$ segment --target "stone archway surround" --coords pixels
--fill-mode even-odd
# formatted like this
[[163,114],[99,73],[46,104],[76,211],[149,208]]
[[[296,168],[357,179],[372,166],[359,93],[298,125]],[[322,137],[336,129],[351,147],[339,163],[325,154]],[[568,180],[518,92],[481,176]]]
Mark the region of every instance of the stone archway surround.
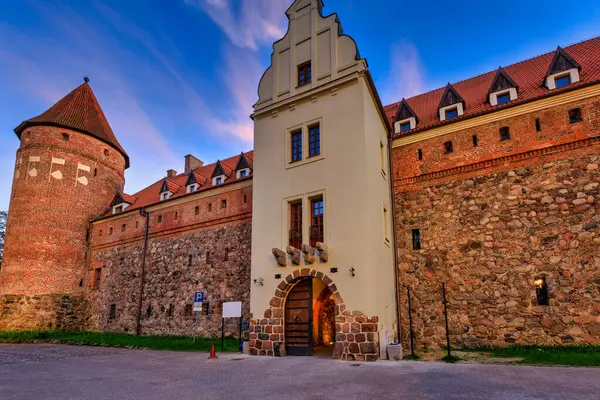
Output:
[[251,329],[249,347],[250,355],[257,355],[274,356],[274,348],[278,343],[282,357],[285,353],[284,336],[284,310],[285,300],[292,287],[300,280],[304,278],[314,278],[322,280],[331,291],[331,297],[335,303],[336,341],[333,354],[334,359],[354,361],[377,361],[379,353],[377,326],[379,321],[378,316],[367,317],[363,312],[347,310],[342,298],[333,280],[320,271],[308,268],[304,268],[296,270],[281,281],[276,290],[274,295],[270,301],[270,306],[264,313],[264,319],[251,319]]

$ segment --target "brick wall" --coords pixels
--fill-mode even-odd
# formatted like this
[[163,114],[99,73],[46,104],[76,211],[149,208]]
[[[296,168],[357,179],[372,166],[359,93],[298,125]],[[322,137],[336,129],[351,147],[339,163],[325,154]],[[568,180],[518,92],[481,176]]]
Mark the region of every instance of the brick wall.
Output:
[[[394,149],[396,217],[403,343],[408,346],[407,286],[413,293],[413,315],[417,348],[445,346],[441,281],[447,282],[451,340],[456,347],[502,346],[514,343],[554,344],[573,343],[597,343],[600,339],[600,258],[597,249],[600,242],[599,169],[600,100],[594,99],[530,114]],[[534,281],[540,277],[547,279],[551,305],[538,305]],[[569,124],[568,110],[576,107],[582,108],[583,122]],[[412,228],[421,230],[422,250],[412,250]],[[511,140],[499,142],[498,129],[502,126],[510,126]],[[445,140],[453,140],[455,152],[449,155],[442,154]],[[473,149],[472,134],[479,134],[479,147]],[[417,148],[425,150],[422,163],[417,162]],[[535,132],[535,118],[540,118],[542,132]]]
[[[0,294],[16,294],[37,295],[55,293],[84,293],[87,276],[85,265],[87,228],[90,220],[101,213],[124,183],[124,171],[125,161],[122,155],[112,148],[89,136],[65,129],[39,126],[26,129],[22,134],[21,145],[17,153],[6,237],[4,260],[0,274]],[[77,167],[81,164],[89,168],[89,172]]]
[[[199,334],[203,336],[220,336],[222,303],[229,301],[242,301],[244,315],[249,313],[252,187],[248,185],[219,194],[170,206],[151,212],[142,311],[142,334],[192,335],[194,318],[185,308],[191,306],[194,291],[205,291],[208,311],[199,317]],[[134,333],[137,319],[144,226],[144,218],[136,213],[95,223],[90,267],[88,272],[91,277],[95,268],[103,268],[100,288],[96,290],[90,287],[90,297],[92,305],[92,329]],[[226,333],[237,333],[238,321],[229,321],[226,327]],[[116,307],[114,317],[110,316],[112,304]],[[109,236],[111,226],[114,233]]]

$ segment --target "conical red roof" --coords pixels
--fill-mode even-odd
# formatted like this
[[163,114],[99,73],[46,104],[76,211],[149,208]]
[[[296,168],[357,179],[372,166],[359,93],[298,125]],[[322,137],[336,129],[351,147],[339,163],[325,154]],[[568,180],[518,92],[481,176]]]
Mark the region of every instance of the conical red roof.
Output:
[[94,137],[104,142],[117,150],[124,156],[126,163],[125,169],[129,167],[129,157],[116,138],[93,92],[86,79],[86,81],[72,91],[42,114],[23,122],[14,130],[19,138],[24,130],[29,127],[42,125],[57,126],[77,131]]

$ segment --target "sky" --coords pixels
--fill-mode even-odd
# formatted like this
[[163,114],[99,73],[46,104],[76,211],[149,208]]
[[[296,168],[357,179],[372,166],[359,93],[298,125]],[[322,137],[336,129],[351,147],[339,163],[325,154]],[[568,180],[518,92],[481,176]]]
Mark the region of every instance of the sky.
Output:
[[[269,65],[273,42],[283,37],[287,29],[286,10],[293,0],[24,0],[0,1],[0,211],[8,207],[18,140],[13,130],[21,121],[40,114],[89,77],[91,85],[118,139],[130,156],[131,166],[126,172],[126,193],[134,193],[164,177],[168,169],[183,170],[184,156],[190,153],[208,163],[253,149],[252,105],[256,102],[259,79]],[[344,32],[356,39],[361,55],[367,59],[379,93],[386,104],[477,75],[571,44],[600,35],[600,3],[596,0],[579,0],[575,7],[558,0],[506,0],[502,1],[464,0],[453,3],[446,0],[411,1],[399,0],[325,0],[324,14],[338,13]]]

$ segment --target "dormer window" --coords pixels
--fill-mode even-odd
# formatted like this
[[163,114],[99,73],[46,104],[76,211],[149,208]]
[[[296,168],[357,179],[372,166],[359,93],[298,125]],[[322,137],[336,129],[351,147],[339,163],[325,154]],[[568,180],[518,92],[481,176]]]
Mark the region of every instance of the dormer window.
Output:
[[192,193],[198,190],[199,186],[197,183],[195,183],[187,186],[187,194]]
[[220,185],[224,182],[225,178],[224,176],[218,176],[213,178],[213,185]]
[[214,168],[212,175],[212,185],[214,186],[223,184],[232,173],[232,169],[223,164],[218,160]]
[[580,81],[580,77],[579,71],[581,67],[564,49],[558,47],[551,62],[546,75],[546,87],[550,90],[561,88]]
[[448,84],[443,94],[438,108],[440,121],[443,121],[453,119],[463,115],[464,113],[464,101],[460,95],[452,86],[453,85]]
[[501,66],[496,73],[488,93],[489,99],[488,99],[491,106],[495,106],[505,104],[518,98],[518,87],[516,83],[504,69]]
[[246,169],[238,170],[236,173],[236,175],[238,179],[247,177],[248,175],[249,177],[250,169],[248,168],[244,168]]
[[570,74],[566,74],[566,75],[556,77],[555,80],[555,87],[557,88],[561,88],[567,86],[571,84]]
[[458,111],[457,107],[453,107],[455,108],[447,109],[445,111],[445,119],[447,120],[455,118],[458,116]]
[[312,80],[312,73],[311,62],[309,61],[298,66],[298,86],[302,86],[307,84],[311,82]]
[[161,201],[168,200],[172,195],[172,193],[170,192],[162,192],[160,195],[160,199]]
[[395,133],[399,133],[406,132],[410,130],[415,129],[417,124],[417,117],[413,110],[405,99],[402,100],[394,118],[394,129]]
[[124,203],[121,203],[114,205],[112,209],[112,213],[113,215],[121,213],[127,209],[130,205],[131,204],[127,203],[123,202]]

